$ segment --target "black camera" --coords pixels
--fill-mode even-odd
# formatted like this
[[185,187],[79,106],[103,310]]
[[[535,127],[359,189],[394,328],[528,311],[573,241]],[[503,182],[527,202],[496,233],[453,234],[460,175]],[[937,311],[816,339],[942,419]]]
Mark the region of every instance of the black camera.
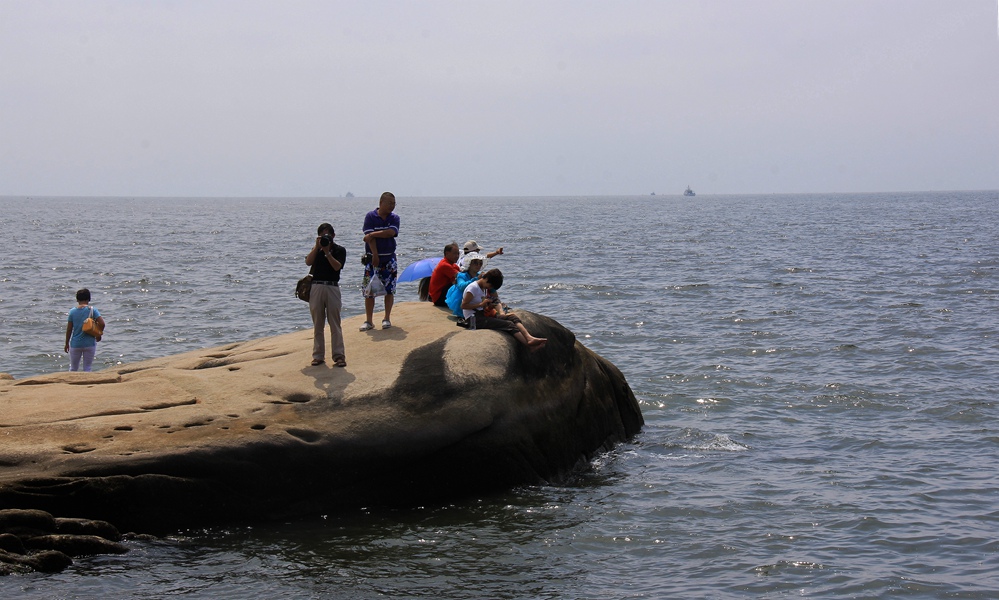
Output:
[[327,247],[331,245],[333,241],[333,237],[328,234],[323,234],[320,239],[320,245],[323,247]]

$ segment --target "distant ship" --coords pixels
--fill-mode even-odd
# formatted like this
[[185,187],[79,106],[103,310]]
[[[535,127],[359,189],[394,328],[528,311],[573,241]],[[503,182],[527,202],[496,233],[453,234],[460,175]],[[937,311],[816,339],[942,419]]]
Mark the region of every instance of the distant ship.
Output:
[[694,191],[688,186],[684,192],[683,195],[685,196],[692,197],[696,195]]
[[345,196],[347,198],[354,198],[354,194],[352,192],[348,191]]

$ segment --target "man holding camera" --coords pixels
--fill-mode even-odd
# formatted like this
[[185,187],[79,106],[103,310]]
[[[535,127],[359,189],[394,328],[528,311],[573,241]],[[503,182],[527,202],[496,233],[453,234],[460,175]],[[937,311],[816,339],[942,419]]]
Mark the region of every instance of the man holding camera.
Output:
[[340,274],[346,259],[346,248],[334,243],[335,233],[333,226],[328,223],[323,223],[318,227],[316,243],[304,261],[311,267],[310,273],[313,277],[309,301],[310,311],[314,324],[314,340],[312,365],[317,366],[325,363],[325,322],[329,323],[331,334],[331,356],[336,366],[346,367],[345,352],[340,316],[342,303],[339,285]]

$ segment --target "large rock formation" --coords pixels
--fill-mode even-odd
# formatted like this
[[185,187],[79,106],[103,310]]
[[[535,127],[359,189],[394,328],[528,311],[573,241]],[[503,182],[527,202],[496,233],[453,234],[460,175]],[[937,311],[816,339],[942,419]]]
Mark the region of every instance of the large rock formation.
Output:
[[576,341],[574,335],[549,317],[519,312],[530,332],[549,339],[546,348],[532,354],[505,333],[463,330],[430,303],[401,303],[394,308],[392,329],[358,333],[360,318],[344,320],[348,367],[310,366],[312,333],[303,331],[136,363],[93,373],[58,373],[0,383],[0,509],[39,509],[57,516],[107,520],[123,530],[162,532],[189,526],[317,513],[348,507],[427,502],[525,484],[559,480],[599,452],[637,433],[643,423],[639,407],[621,372]]

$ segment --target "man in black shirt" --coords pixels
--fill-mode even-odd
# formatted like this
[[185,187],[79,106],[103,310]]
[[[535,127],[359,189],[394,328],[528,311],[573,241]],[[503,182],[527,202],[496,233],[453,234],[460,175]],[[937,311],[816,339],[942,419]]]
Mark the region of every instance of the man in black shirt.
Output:
[[316,242],[305,261],[311,268],[310,273],[313,277],[309,303],[314,326],[313,366],[325,364],[325,322],[329,323],[331,334],[331,355],[335,365],[339,367],[346,367],[345,353],[340,314],[342,305],[339,285],[340,273],[346,259],[346,249],[334,242],[335,232],[331,224],[323,222],[318,228]]

